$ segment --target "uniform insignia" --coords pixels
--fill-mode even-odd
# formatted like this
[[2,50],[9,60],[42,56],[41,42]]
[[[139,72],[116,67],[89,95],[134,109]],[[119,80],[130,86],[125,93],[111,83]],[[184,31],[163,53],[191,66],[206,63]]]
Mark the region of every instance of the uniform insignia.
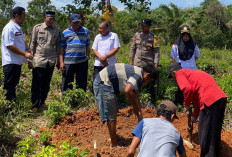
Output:
[[140,40],[136,40],[136,44],[140,44]]
[[19,36],[23,34],[20,32],[15,32],[15,36]]

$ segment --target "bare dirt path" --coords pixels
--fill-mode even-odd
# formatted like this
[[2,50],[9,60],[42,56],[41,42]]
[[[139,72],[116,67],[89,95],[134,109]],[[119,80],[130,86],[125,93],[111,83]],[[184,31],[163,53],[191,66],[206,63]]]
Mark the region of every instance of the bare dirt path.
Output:
[[[83,112],[78,112],[73,115],[68,115],[63,119],[62,119],[58,125],[53,126],[50,128],[42,128],[39,130],[48,130],[52,133],[52,137],[49,139],[50,143],[55,144],[61,144],[64,140],[69,140],[68,144],[69,143],[73,142],[73,145],[81,148],[82,149],[89,149],[92,156],[94,153],[93,144],[95,139],[97,142],[97,148],[98,156],[104,157],[105,156],[124,157],[128,147],[131,142],[132,137],[131,133],[137,123],[136,117],[132,114],[132,109],[128,107],[128,108],[120,110],[118,114],[117,134],[119,135],[119,146],[115,148],[110,148],[110,144],[109,137],[106,125],[102,125],[99,114],[98,110],[91,110]],[[221,155],[224,157],[232,157],[232,131],[222,131],[222,151]],[[187,122],[187,117],[182,113],[178,113],[179,120],[174,120],[173,124],[181,134],[184,139],[188,138],[187,137],[187,132],[186,128]],[[195,147],[194,151],[185,146],[187,154],[187,156],[198,157],[200,153],[200,150],[197,133],[197,124],[194,124],[193,137],[193,144]],[[143,112],[144,118],[148,118],[152,117],[155,113],[154,109],[147,108],[142,110]]]

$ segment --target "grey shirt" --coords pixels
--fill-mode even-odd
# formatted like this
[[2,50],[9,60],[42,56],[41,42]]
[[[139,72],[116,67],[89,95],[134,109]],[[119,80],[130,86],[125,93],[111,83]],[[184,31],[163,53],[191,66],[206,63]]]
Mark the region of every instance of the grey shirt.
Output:
[[179,154],[183,154],[185,151],[183,144],[183,141],[181,137],[179,132],[176,129],[169,121],[158,118],[144,118],[136,127],[133,131],[132,134],[137,137],[141,140],[140,145],[140,149],[138,155],[138,157],[174,157],[176,156],[176,150],[178,150]]

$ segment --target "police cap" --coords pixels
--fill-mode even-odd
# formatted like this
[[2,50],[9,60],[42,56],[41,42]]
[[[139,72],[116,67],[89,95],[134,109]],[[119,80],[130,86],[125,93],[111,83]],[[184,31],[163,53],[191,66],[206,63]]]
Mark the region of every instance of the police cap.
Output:
[[181,33],[190,33],[190,27],[188,25],[185,25],[181,26]]
[[141,23],[142,26],[151,26],[151,20],[149,19],[143,19]]
[[45,13],[45,17],[55,17],[55,12],[50,10],[47,10]]

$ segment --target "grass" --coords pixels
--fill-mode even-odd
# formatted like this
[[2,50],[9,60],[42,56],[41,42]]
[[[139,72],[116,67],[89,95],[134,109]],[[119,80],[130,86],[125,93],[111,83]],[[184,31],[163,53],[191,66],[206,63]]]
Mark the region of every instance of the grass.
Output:
[[[46,103],[49,105],[51,105],[48,111],[34,115],[30,113],[30,109],[32,105],[30,101],[31,92],[31,79],[32,77],[31,70],[27,69],[27,65],[23,65],[22,70],[22,76],[19,84],[17,87],[17,100],[14,106],[15,118],[14,116],[13,122],[6,124],[12,125],[13,129],[11,133],[12,137],[10,138],[18,137],[22,140],[26,138],[30,132],[26,131],[30,129],[37,130],[42,127],[46,126],[53,121],[53,124],[59,122],[59,118],[70,112],[67,108],[63,107],[59,107],[59,105],[71,105],[65,103],[61,93],[62,77],[61,73],[56,67],[52,78],[50,91]],[[230,129],[232,125],[231,117],[232,113],[232,100],[231,96],[232,90],[231,83],[232,85],[232,56],[231,51],[225,50],[218,50],[200,49],[201,57],[197,61],[197,65],[198,69],[203,70],[209,73],[214,77],[218,84],[227,95],[228,97],[228,103],[226,108],[226,112],[225,121],[226,125],[224,128]],[[167,79],[167,67],[170,63],[170,58],[171,46],[161,46],[160,51],[161,54],[160,59],[160,65],[159,69],[160,79],[160,94],[157,98],[157,104],[163,99],[173,100],[176,88],[174,80]],[[71,91],[67,96],[65,100],[68,102],[74,101],[67,98],[72,95],[72,98],[78,101],[80,100],[84,103],[76,109],[84,110],[91,108],[96,108],[95,101],[94,97],[92,93],[92,81],[93,67],[94,57],[92,53],[89,62],[89,72],[87,90],[86,94],[82,92],[78,91]],[[121,48],[117,54],[117,61],[124,63],[129,63],[130,44],[121,44]],[[143,101],[143,106],[150,104],[149,99],[150,95],[144,92],[140,94]],[[3,87],[3,74],[2,67],[0,67],[0,86]],[[127,104],[126,100],[122,97],[120,97],[119,103],[123,104]],[[0,105],[5,105],[4,98],[0,98]],[[5,121],[7,119],[2,115],[0,115]],[[0,131],[0,136],[4,137]],[[43,151],[45,151],[46,147],[43,147]],[[2,95],[4,94],[0,91]]]

